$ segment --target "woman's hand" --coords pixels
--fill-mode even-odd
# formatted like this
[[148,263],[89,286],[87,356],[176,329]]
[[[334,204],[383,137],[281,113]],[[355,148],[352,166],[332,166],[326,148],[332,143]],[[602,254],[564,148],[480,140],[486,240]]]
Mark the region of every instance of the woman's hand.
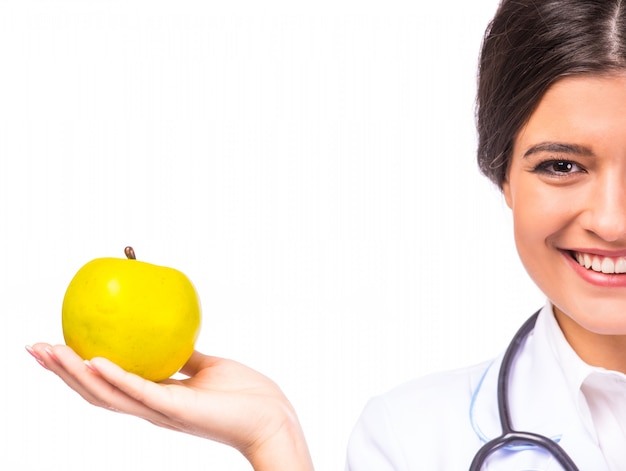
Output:
[[27,349],[41,365],[53,372],[91,404],[118,412],[135,415],[162,427],[195,435],[227,444],[236,448],[248,459],[257,471],[282,469],[310,471],[313,467],[303,433],[293,408],[278,386],[267,377],[237,362],[204,355],[195,351],[181,372],[189,378],[181,380],[170,379],[159,383],[150,382],[123,370],[106,359],[95,358],[86,363],[68,346],[39,343]]

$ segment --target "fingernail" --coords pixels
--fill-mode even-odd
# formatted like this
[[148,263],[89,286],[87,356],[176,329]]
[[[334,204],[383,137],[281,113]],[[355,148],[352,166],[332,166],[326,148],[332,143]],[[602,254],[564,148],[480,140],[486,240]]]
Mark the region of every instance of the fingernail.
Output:
[[44,363],[39,356],[31,346],[27,345],[26,344],[25,348],[28,353],[44,368],[48,370],[48,368]]
[[97,371],[93,366],[89,360],[84,360],[84,363],[87,368],[93,372],[97,372]]
[[51,359],[57,363],[60,363],[57,357],[50,347],[46,347],[45,349],[46,353],[50,356]]

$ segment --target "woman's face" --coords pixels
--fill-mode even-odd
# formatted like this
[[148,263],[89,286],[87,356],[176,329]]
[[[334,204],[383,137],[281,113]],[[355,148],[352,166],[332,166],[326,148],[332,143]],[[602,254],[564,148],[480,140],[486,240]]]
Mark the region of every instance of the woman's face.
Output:
[[568,336],[564,323],[592,334],[626,334],[626,73],[603,76],[580,76],[561,79],[549,89],[528,121],[515,139],[511,163],[503,190],[506,201],[513,213],[515,238],[521,260],[534,281],[552,302],[564,332]]

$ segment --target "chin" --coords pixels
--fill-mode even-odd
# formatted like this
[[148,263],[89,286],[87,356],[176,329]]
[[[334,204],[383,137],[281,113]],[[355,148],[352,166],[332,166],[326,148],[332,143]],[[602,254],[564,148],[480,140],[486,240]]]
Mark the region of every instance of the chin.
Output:
[[622,303],[616,303],[615,300],[611,300],[606,303],[593,303],[593,306],[578,306],[568,309],[566,305],[561,311],[565,315],[581,328],[593,334],[606,335],[626,335],[626,302]]

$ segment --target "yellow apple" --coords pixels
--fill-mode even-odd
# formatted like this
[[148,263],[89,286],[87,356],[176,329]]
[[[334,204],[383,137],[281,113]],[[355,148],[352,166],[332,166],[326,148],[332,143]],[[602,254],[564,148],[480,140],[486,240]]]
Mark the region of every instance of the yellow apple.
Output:
[[183,273],[175,269],[151,264],[136,260],[132,248],[126,247],[127,258],[100,258],[90,261],[79,270],[71,281],[64,296],[62,308],[62,327],[66,344],[72,348],[84,359],[90,359],[97,356],[109,359],[126,370],[153,381],[160,381],[168,378],[180,369],[193,353],[201,322],[200,302],[194,286]]

